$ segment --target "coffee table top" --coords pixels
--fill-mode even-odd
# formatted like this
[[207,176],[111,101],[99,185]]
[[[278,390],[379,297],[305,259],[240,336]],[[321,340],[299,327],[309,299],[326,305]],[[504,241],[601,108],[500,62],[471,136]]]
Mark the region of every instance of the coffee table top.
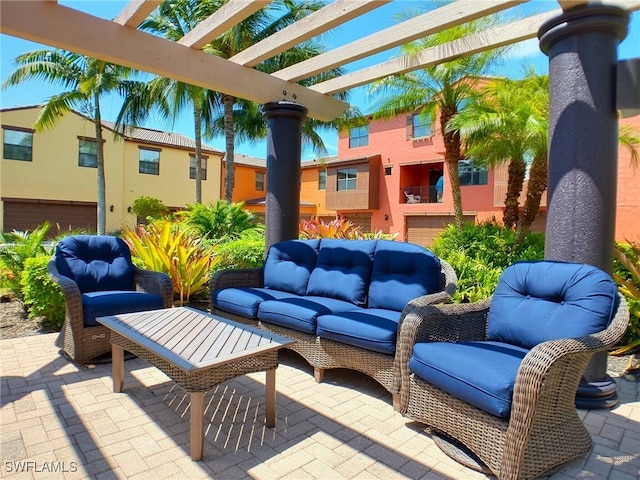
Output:
[[267,352],[295,342],[295,340],[265,331],[188,307],[172,308],[102,317],[96,320],[120,335],[154,353],[179,368],[189,373],[222,365],[243,358]]

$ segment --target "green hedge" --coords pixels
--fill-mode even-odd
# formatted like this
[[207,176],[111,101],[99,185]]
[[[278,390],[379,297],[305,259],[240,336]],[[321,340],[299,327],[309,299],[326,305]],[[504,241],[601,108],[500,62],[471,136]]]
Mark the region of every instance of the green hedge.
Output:
[[55,328],[61,328],[65,317],[65,300],[63,292],[60,286],[53,282],[48,275],[47,266],[50,257],[41,256],[26,259],[20,281],[22,289],[23,301],[29,318],[41,316],[45,316],[49,325]]

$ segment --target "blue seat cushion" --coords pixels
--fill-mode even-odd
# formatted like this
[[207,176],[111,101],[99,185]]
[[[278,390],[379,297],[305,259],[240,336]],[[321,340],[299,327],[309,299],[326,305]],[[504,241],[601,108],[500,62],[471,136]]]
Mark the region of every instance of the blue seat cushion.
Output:
[[318,250],[320,243],[319,239],[311,240],[292,240],[280,242],[272,245],[269,249],[264,267],[264,286],[271,289],[301,295],[306,293],[310,275],[316,264]]
[[359,306],[364,306],[367,300],[367,293],[373,266],[373,257],[376,244],[376,240],[321,239],[316,266],[310,276],[307,291],[307,295],[323,296],[346,301]]
[[55,260],[59,273],[75,281],[82,293],[104,290],[134,290],[133,267],[129,248],[122,239],[111,236],[87,235],[76,235],[66,237],[59,242],[56,247]]
[[528,350],[517,346],[487,341],[485,342],[471,342],[449,343],[444,342],[418,343],[414,345],[413,353],[408,365],[410,370],[418,377],[459,399],[498,417],[509,418],[516,376],[520,365]]
[[487,339],[513,344],[529,349],[540,343],[551,340],[583,336],[603,330],[607,327],[617,307],[618,298],[616,285],[608,274],[598,268],[588,265],[548,261],[517,263],[507,268],[501,276],[492,299],[488,320]]
[[100,325],[96,320],[97,317],[159,309],[164,308],[162,296],[134,291],[100,291],[82,294],[83,316],[83,322],[86,327]]
[[215,307],[228,312],[249,318],[256,319],[260,303],[266,300],[270,300],[294,297],[295,295],[287,292],[265,288],[227,288],[215,290],[212,294],[213,303]]
[[312,334],[316,334],[317,318],[320,316],[354,309],[353,304],[344,301],[324,297],[310,296],[303,297],[294,297],[277,300],[268,300],[261,303],[258,309],[258,319],[265,322],[274,324],[293,329],[299,331]]
[[332,314],[320,316],[317,321],[317,335],[322,338],[329,339],[375,352],[392,355],[396,352],[397,330],[401,312],[383,309],[373,309],[369,308],[347,311],[336,315]]
[[368,294],[368,307],[373,308],[380,308],[401,311],[411,299],[424,295],[440,291],[441,273],[440,259],[430,251],[418,245],[384,240],[379,240],[376,247],[370,286]]

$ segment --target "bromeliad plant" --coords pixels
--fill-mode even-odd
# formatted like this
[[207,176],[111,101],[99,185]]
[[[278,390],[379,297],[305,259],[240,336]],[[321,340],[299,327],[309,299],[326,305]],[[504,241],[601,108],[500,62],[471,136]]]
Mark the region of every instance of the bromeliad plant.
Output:
[[[614,250],[614,271],[613,276],[618,286],[619,291],[625,298],[628,304],[630,312],[630,319],[628,328],[623,339],[625,345],[612,352],[613,355],[622,355],[631,353],[640,347],[640,242],[636,241],[632,241],[628,243],[616,243]],[[632,357],[628,367],[631,368]]]
[[299,225],[299,236],[303,239],[328,238],[353,239],[384,239],[393,240],[396,235],[390,234],[385,234],[380,231],[369,233],[362,232],[361,227],[354,225],[351,221],[344,219],[335,219],[328,222],[320,220],[302,220]]
[[178,224],[165,220],[161,220],[146,226],[139,225],[135,230],[128,227],[123,228],[122,238],[129,245],[135,262],[140,262],[143,268],[167,273],[170,277],[173,285],[174,299],[181,305],[195,299],[206,292],[209,279],[209,271],[215,261],[214,253],[215,247],[203,243],[200,238],[182,228]]

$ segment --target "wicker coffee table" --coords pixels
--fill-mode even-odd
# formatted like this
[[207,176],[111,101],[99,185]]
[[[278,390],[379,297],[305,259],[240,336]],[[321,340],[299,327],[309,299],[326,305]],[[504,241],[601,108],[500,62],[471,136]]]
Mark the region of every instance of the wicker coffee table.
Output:
[[295,340],[267,332],[187,307],[174,308],[104,317],[96,319],[109,329],[112,347],[112,371],[114,392],[122,392],[124,384],[124,350],[131,352],[158,368],[190,394],[191,407],[190,422],[190,451],[192,460],[201,460],[203,453],[203,440],[204,394],[214,386],[241,375],[261,371],[266,371],[266,426],[275,427],[275,405],[276,401],[275,372],[278,365],[278,350]]

